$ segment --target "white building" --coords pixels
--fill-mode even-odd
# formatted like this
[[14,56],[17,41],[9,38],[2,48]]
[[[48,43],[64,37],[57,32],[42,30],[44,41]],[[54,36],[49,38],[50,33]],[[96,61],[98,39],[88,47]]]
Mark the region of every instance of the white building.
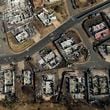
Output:
[[26,85],[30,85],[32,82],[32,74],[30,70],[24,70],[23,73],[23,84]]
[[24,29],[22,32],[15,36],[15,37],[17,40],[17,41],[22,43],[23,42],[27,39],[29,35],[28,34]]
[[62,60],[61,56],[57,54],[53,51],[51,51],[51,52],[40,58],[42,59],[39,60],[39,64],[44,68],[47,67],[51,69],[56,67],[60,64]]
[[38,15],[38,17],[42,22],[45,26],[48,26],[52,24],[52,21],[57,19],[53,12],[51,13],[49,13],[49,11],[47,9],[43,8],[42,13],[41,11]]

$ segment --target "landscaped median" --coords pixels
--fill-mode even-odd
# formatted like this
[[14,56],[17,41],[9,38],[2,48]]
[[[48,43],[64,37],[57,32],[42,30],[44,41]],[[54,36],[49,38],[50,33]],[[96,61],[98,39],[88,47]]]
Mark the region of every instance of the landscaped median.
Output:
[[12,33],[10,32],[8,32],[7,35],[7,41],[9,46],[13,52],[18,53],[25,51],[26,49],[35,44],[35,41],[32,39],[28,39],[21,43],[17,43],[17,42]]

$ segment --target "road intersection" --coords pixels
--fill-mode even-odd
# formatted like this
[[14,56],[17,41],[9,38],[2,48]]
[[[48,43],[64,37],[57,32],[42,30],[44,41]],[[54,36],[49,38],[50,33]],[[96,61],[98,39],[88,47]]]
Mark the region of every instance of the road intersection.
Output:
[[[51,42],[60,37],[60,35],[68,29],[72,27],[73,27],[92,14],[99,12],[104,9],[109,7],[110,5],[110,1],[106,1],[106,2],[99,4],[77,15],[73,16],[66,21],[59,27],[47,36],[40,40],[37,44],[25,51],[25,52],[13,55],[5,56],[0,56],[0,64],[16,63],[17,62],[23,60],[27,57],[32,55],[37,52],[50,42]],[[82,28],[79,32],[80,34],[80,32],[84,34],[85,35],[81,36],[82,39],[85,46],[86,46],[90,53],[90,59],[84,64],[75,64],[78,66],[84,68],[90,67],[94,67],[98,66],[99,68],[102,67],[106,67],[106,68],[110,66],[110,64],[106,62],[100,57],[98,53],[97,53],[93,50],[93,46],[90,42],[89,44],[88,38],[86,34]]]

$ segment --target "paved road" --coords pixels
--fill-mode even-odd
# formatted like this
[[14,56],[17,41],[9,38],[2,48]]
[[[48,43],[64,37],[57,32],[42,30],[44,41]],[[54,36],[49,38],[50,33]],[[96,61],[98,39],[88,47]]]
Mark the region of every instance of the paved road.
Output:
[[76,14],[80,13],[79,9],[74,9],[72,4],[72,0],[65,0],[68,7],[69,15],[71,16],[78,15]]
[[60,27],[55,30],[43,39],[38,43],[32,47],[27,51],[23,52],[24,53],[8,56],[6,56],[0,57],[0,64],[5,64],[13,62],[17,62],[23,60],[26,56],[30,56],[34,54],[34,53],[38,51],[51,41],[56,39],[64,32],[66,32],[64,31],[78,23],[85,18],[91,14],[101,11],[101,10],[106,8],[110,6],[110,1],[107,1],[103,3],[95,6],[90,9],[83,12],[82,13],[72,17],[61,25]]
[[[78,32],[82,34],[84,36],[81,36],[81,39],[89,51],[90,55],[89,61],[88,61],[84,64],[77,64],[76,67],[79,67],[86,68],[84,67],[88,68],[86,67],[90,68],[91,66],[94,67],[96,66],[97,68],[100,67],[98,68],[102,67],[105,68],[109,67],[110,63],[105,62],[98,53],[93,50],[93,45],[90,41],[89,38],[86,33],[81,27],[82,27],[80,23],[77,25],[76,24],[74,28],[78,30]],[[80,28],[80,30],[77,29]]]

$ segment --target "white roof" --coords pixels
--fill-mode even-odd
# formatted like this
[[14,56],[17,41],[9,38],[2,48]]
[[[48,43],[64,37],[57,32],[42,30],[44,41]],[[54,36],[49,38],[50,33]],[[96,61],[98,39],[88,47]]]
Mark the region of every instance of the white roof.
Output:
[[53,74],[49,74],[48,76],[47,74],[47,80],[54,80],[55,76]]
[[46,81],[46,86],[45,84],[46,88],[45,86],[46,90],[46,94],[48,94],[52,92],[51,83],[50,81]]
[[12,91],[12,86],[6,86],[5,84],[4,88],[4,92],[7,93]]
[[105,27],[105,23],[103,22],[94,26],[93,27],[93,31],[99,31],[99,30],[104,28]]
[[46,64],[45,63],[43,59],[41,59],[38,61],[40,65]]
[[4,94],[0,94],[0,101],[4,99],[5,99],[5,95]]
[[48,20],[48,15],[45,14],[45,12],[40,12],[42,13],[38,14],[38,16],[41,20],[43,23],[43,24],[47,25],[51,25],[51,23],[49,19]]
[[9,69],[8,71],[4,73],[4,93],[10,92],[13,93],[15,92],[15,82],[14,84],[15,80],[14,72],[11,72]]
[[15,36],[18,41],[19,42],[23,42],[27,37],[28,39],[28,34],[24,29],[21,33],[16,36]]
[[76,86],[76,81],[73,80],[75,79],[70,79],[70,92],[75,92]]
[[50,2],[51,3],[59,1],[60,0],[45,0],[46,2]]
[[54,52],[51,52],[48,54],[43,58],[47,61],[46,62],[50,60],[55,57],[55,56]]
[[72,45],[73,41],[70,39],[67,40],[61,43],[61,45],[63,49]]
[[64,50],[67,56],[68,55],[72,54],[73,51],[71,47],[68,48]]
[[78,44],[74,44],[74,45],[69,47],[65,49],[64,50],[67,55],[73,54],[73,51],[77,49],[78,48]]
[[13,73],[10,71],[8,71],[4,73],[4,81],[5,85],[7,85],[10,84],[8,85],[13,84]]
[[24,85],[32,83],[31,82],[31,71],[24,71],[23,76],[24,74]]
[[38,14],[38,16],[45,26],[51,25],[53,20],[56,20],[56,15],[55,17],[53,13],[49,14],[47,9],[43,8],[43,11],[42,12]]

